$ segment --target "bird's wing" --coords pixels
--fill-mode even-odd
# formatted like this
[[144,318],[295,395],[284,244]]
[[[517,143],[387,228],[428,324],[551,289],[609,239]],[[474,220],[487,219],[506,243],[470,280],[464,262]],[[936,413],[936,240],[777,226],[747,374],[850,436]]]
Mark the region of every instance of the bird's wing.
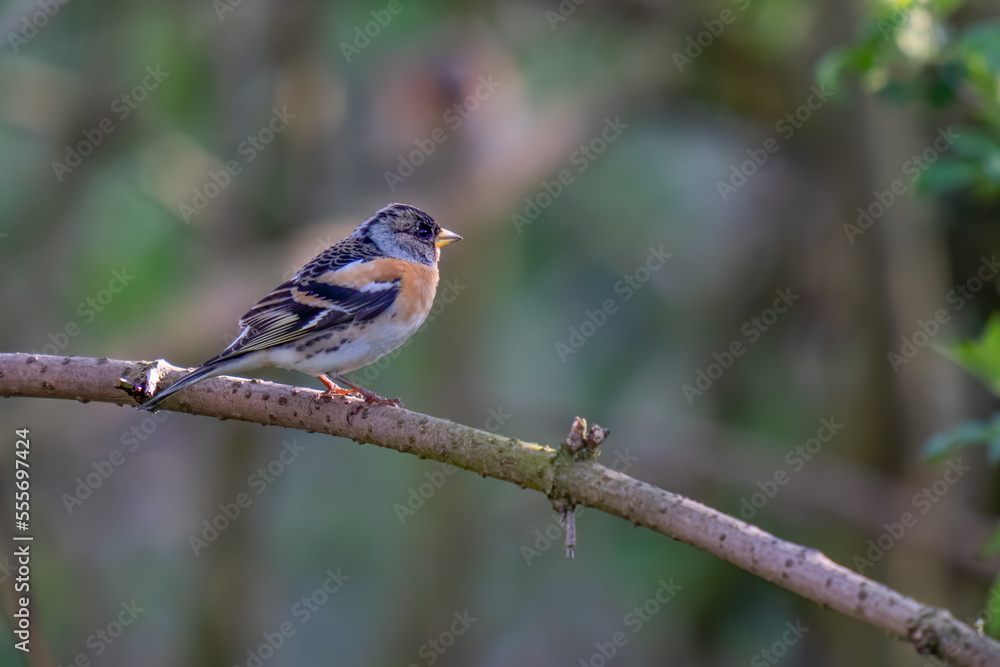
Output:
[[[337,283],[341,269],[318,275],[298,275],[277,288],[250,309],[240,320],[239,324],[244,329],[240,336],[223,352],[209,362],[220,361],[300,339],[340,325],[371,320],[389,308],[399,295],[402,275],[393,276],[382,271],[379,282],[368,282],[362,286],[349,286]],[[342,270],[348,271],[353,267],[349,265]]]

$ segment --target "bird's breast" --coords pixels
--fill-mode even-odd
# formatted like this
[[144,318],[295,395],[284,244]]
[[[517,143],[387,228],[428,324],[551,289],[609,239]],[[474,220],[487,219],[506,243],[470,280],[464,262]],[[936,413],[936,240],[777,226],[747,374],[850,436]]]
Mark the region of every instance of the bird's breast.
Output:
[[402,271],[400,292],[389,313],[391,319],[398,319],[401,323],[417,320],[419,326],[427,316],[433,304],[439,280],[439,274],[436,266],[430,266],[414,262],[405,262]]

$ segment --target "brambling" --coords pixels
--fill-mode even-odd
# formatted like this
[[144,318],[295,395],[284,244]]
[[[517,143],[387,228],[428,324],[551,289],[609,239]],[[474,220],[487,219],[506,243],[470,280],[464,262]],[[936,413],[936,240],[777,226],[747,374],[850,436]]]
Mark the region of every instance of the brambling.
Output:
[[[391,204],[357,227],[352,234],[309,261],[300,271],[253,306],[238,322],[243,332],[221,353],[205,362],[140,407],[152,411],[170,396],[207,377],[261,367],[275,367],[296,370],[316,376],[328,387],[323,396],[359,394],[367,404],[401,406],[399,399],[385,399],[341,375],[368,365],[400,346],[421,327],[432,306],[439,279],[438,264],[440,248],[463,237],[440,227],[429,215],[411,205]],[[343,390],[333,379],[351,388]]]

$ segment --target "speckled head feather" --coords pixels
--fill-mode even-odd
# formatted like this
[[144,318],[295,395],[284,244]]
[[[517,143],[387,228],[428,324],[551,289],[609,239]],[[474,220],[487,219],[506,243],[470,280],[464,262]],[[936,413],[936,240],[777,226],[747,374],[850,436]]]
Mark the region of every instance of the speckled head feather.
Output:
[[439,258],[439,251],[435,244],[440,228],[433,218],[417,208],[401,204],[392,204],[377,212],[371,219],[362,225],[364,232],[385,256],[432,265],[436,264]]
[[396,203],[382,208],[366,221],[357,227],[352,234],[329,248],[309,262],[296,274],[296,278],[316,276],[338,269],[352,262],[383,256],[418,262],[432,266],[438,261],[440,252],[434,243],[441,228],[431,216],[415,207]]

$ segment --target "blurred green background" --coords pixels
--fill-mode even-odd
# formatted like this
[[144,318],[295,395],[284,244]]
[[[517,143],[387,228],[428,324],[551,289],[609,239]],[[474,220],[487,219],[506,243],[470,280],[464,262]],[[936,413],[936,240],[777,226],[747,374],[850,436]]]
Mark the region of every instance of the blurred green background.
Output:
[[[600,461],[812,547],[907,594],[993,628],[1000,594],[991,590],[998,563],[990,546],[1000,502],[991,458],[1000,445],[993,388],[1000,386],[1000,325],[986,324],[995,309],[1000,179],[1000,32],[996,3],[721,0],[709,2],[316,2],[252,0],[146,3],[25,0],[0,9],[0,216],[0,350],[200,363],[229,343],[246,308],[382,206],[395,200],[419,206],[466,239],[442,252],[440,299],[428,324],[397,355],[352,377],[416,411],[555,446],[578,414],[612,429]],[[567,560],[549,502],[541,495],[415,458],[320,435],[96,404],[14,399],[0,402],[3,447],[13,449],[15,427],[32,429],[36,665],[722,665],[930,665],[910,648],[693,549],[592,510],[580,512],[577,558]],[[0,665],[24,664],[6,628],[0,631]],[[259,376],[320,389],[312,377],[278,371]],[[5,456],[1,489],[8,515],[12,456]],[[253,500],[234,520],[223,516],[242,492]]]

